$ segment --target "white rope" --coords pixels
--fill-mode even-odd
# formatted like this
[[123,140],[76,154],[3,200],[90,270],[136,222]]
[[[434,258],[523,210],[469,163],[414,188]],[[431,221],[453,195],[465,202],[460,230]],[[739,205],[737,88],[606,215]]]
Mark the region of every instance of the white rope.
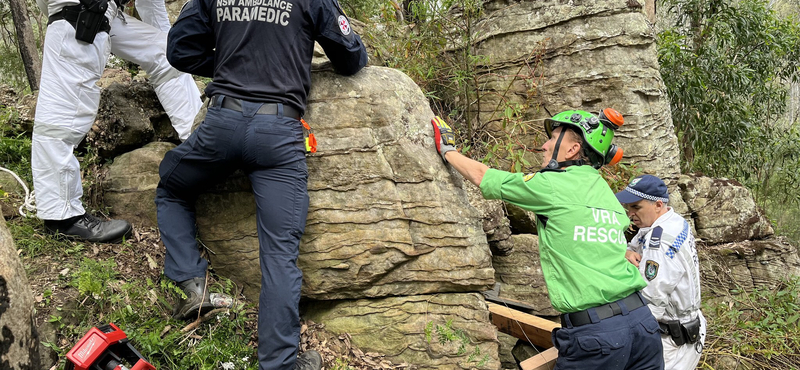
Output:
[[[519,321],[515,318],[513,313],[514,309],[510,308],[506,302],[501,299],[500,300],[507,309],[508,309],[512,319],[518,326],[520,330],[525,337],[525,339],[537,353],[534,357],[537,356],[543,355],[543,353],[537,349],[535,344],[533,344],[531,339],[527,336],[527,334]],[[549,366],[548,364],[548,368],[549,370]],[[499,294],[498,297],[499,299]]]
[[36,209],[33,204],[35,201],[34,192],[30,191],[25,183],[17,174],[10,170],[0,166],[0,170],[10,173],[22,186],[25,192],[25,196],[22,204],[18,210],[20,214],[24,217],[30,217],[23,209],[27,210],[29,212],[34,212]]

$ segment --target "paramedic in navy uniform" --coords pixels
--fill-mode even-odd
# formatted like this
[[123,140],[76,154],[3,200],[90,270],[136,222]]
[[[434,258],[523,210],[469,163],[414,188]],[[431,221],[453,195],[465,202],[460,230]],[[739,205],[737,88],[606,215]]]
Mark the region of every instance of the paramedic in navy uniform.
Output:
[[211,100],[205,120],[188,140],[166,154],[160,166],[160,180],[155,199],[161,236],[166,248],[164,275],[177,282],[186,294],[177,304],[175,318],[192,320],[212,308],[205,285],[207,262],[200,255],[196,241],[195,202],[199,194],[237,169],[242,169],[251,181],[256,203],[261,275],[258,326],[258,357],[260,370],[320,369],[321,355],[311,350],[297,358],[300,332],[298,304],[303,276],[296,264],[308,209],[307,178],[303,129],[300,119],[305,109],[311,81],[311,62],[315,40],[321,45],[337,73],[352,76],[367,64],[366,50],[359,36],[355,34],[336,0],[188,0],[169,33],[167,51],[168,60],[177,70],[212,78],[205,92]]

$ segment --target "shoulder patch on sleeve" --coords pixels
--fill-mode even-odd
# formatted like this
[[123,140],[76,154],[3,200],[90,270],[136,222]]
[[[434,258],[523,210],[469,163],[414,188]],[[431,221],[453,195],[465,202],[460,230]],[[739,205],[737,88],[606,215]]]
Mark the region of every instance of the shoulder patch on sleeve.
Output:
[[532,173],[528,174],[523,177],[523,181],[526,182],[533,178],[535,174],[536,173]]
[[337,21],[339,28],[340,32],[345,36],[349,35],[351,32],[351,28],[348,20],[346,16],[344,15],[339,15]]
[[690,237],[690,232],[688,223],[684,219],[683,225],[683,229],[681,233],[676,237],[666,252],[667,257],[674,258],[674,255],[678,253],[686,239]]
[[663,229],[659,226],[652,230],[648,243],[648,248],[657,249],[660,247],[662,234],[663,234]]
[[656,262],[651,260],[647,260],[646,262],[644,274],[645,274],[645,278],[649,281],[651,281],[657,276],[658,272],[659,264]]

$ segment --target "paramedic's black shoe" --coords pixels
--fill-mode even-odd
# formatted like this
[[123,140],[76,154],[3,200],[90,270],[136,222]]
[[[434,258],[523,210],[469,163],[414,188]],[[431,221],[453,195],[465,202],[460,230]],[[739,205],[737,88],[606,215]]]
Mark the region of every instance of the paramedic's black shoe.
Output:
[[210,300],[209,293],[205,287],[205,277],[196,277],[178,283],[178,287],[185,293],[186,298],[179,297],[179,301],[175,308],[173,318],[180,320],[194,320],[198,318],[198,311],[200,316],[214,309],[214,307]]
[[322,357],[318,352],[313,350],[309,350],[301,354],[297,359],[293,370],[320,370],[322,365]]
[[73,217],[65,220],[45,220],[44,224],[49,232],[61,234],[69,238],[83,240],[91,242],[110,243],[119,243],[125,238],[129,238],[132,232],[132,228],[130,223],[124,220],[108,220],[104,221],[98,218],[93,216],[87,212],[80,216]]

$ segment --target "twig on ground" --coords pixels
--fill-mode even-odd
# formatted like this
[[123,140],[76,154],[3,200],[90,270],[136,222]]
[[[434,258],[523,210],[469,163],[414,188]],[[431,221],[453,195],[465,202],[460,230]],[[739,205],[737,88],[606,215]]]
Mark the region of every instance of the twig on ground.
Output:
[[227,308],[219,308],[208,312],[204,315],[193,322],[184,327],[180,332],[185,333],[195,329],[203,322],[204,322],[215,316],[217,313],[226,312],[230,309]]
[[160,334],[160,338],[162,338],[172,329],[171,325],[166,325],[168,326],[165,326],[163,330],[162,330]]

